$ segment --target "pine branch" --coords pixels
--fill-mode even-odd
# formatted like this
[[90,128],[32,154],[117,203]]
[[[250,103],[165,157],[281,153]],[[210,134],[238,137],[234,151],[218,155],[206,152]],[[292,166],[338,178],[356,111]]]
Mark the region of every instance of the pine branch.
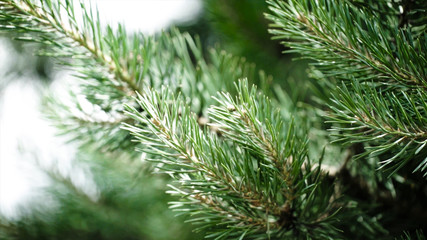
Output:
[[[201,129],[194,114],[190,110],[181,96],[176,98],[164,89],[160,92],[148,89],[138,97],[138,102],[144,111],[140,112],[133,107],[127,106],[128,115],[142,124],[141,126],[125,125],[125,129],[129,130],[144,147],[141,151],[158,156],[151,161],[160,163],[159,170],[169,174],[176,180],[178,186],[174,186],[171,192],[187,199],[180,202],[175,202],[171,206],[192,215],[196,214],[201,216],[192,220],[205,228],[215,226],[218,230],[211,237],[241,237],[250,232],[252,236],[276,237],[299,231],[307,227],[334,234],[328,226],[334,222],[331,218],[338,205],[331,199],[332,193],[324,188],[320,166],[313,170],[306,156],[306,145],[298,140],[292,130],[292,123],[286,131],[282,131],[283,122],[267,98],[258,95],[256,89],[250,90],[245,82],[241,82],[237,88],[239,97],[235,100],[228,94],[222,93],[217,99],[220,105],[209,109],[209,114],[212,118],[212,125],[217,126],[224,134],[219,137],[206,128]],[[321,196],[315,194],[322,190]]]
[[[284,190],[286,198],[290,200],[294,198],[293,193],[293,189],[292,176],[290,175],[292,160],[292,152],[295,139],[291,137],[283,136],[276,134],[285,131],[278,110],[269,116],[264,115],[265,112],[270,112],[272,107],[268,99],[263,99],[259,97],[255,99],[250,97],[257,96],[255,87],[249,93],[244,86],[239,86],[238,91],[237,101],[234,101],[232,96],[227,93],[222,93],[219,98],[215,98],[219,105],[218,107],[212,106],[210,114],[214,122],[213,125],[220,128],[218,129],[229,138],[237,142],[249,150],[255,157],[259,158],[259,161],[264,161],[270,164],[279,171],[280,177],[286,181],[286,188]],[[286,131],[288,136],[293,136],[292,132],[293,124],[291,123],[289,129]],[[262,125],[265,121],[266,126]],[[260,110],[265,108],[265,111]]]
[[[103,150],[114,151],[134,152],[135,145],[131,142],[127,132],[119,129],[120,121],[130,122],[123,112],[123,104],[137,105],[130,97],[144,85],[156,88],[166,84],[175,92],[180,92],[185,96],[193,99],[191,109],[203,117],[207,108],[212,102],[210,96],[219,90],[232,90],[232,81],[245,76],[254,82],[256,74],[255,66],[242,58],[233,56],[217,49],[210,49],[208,56],[204,54],[199,40],[174,29],[157,37],[145,37],[138,33],[129,36],[121,24],[115,32],[109,25],[103,30],[96,11],[92,9],[87,10],[81,3],[78,10],[71,0],[65,2],[45,0],[39,2],[27,0],[0,1],[0,28],[4,31],[18,35],[17,39],[45,44],[48,50],[41,53],[55,58],[60,62],[79,72],[79,92],[71,94],[72,104],[63,104],[55,97],[48,97],[45,102],[49,107],[45,111],[61,131],[84,144],[94,144]],[[82,97],[89,102],[85,103],[105,118],[89,118],[78,100]],[[79,9],[83,18],[78,19],[76,13]],[[264,75],[260,75],[261,82]]]
[[427,94],[423,91],[417,91],[413,94],[404,92],[392,93],[386,91],[382,92],[378,92],[369,85],[365,85],[354,82],[351,85],[351,90],[344,85],[338,91],[333,100],[336,105],[331,108],[335,113],[331,116],[331,123],[341,124],[331,128],[338,139],[336,141],[348,144],[361,143],[368,143],[367,151],[360,156],[376,157],[388,153],[392,153],[390,157],[383,158],[380,162],[382,168],[392,164],[395,172],[410,160],[417,164],[416,170],[420,170],[424,172],[427,169],[426,152],[424,148],[427,143],[427,130],[425,126],[427,125]]
[[[243,197],[252,203],[259,204],[259,197],[251,199],[246,196],[248,194],[260,196],[260,192],[249,193],[242,191],[233,178],[224,172],[217,171],[210,166],[206,154],[211,152],[200,148],[205,148],[210,147],[220,149],[226,149],[225,146],[220,146],[219,143],[204,135],[198,124],[195,116],[187,108],[177,107],[185,104],[177,99],[169,98],[167,90],[163,90],[161,94],[154,92],[150,95],[139,96],[141,106],[147,113],[151,119],[141,119],[142,116],[135,115],[135,109],[129,109],[134,113],[130,116],[136,117],[143,123],[147,124],[150,130],[160,139],[156,141],[152,138],[147,138],[140,133],[149,133],[149,131],[128,126],[128,129],[138,133],[137,137],[143,142],[145,147],[150,148],[154,151],[158,151],[157,147],[161,146],[164,144],[173,150],[177,152],[178,156],[174,154],[166,156],[178,157],[179,161],[176,167],[185,167],[189,168],[186,172],[190,172],[200,170],[205,176],[198,180],[207,179],[213,182],[218,182],[225,181],[218,186],[219,189],[233,191],[235,195]],[[222,153],[218,153],[214,156],[220,159]],[[178,118],[182,125],[178,125]],[[161,154],[167,154],[163,151],[160,151]],[[175,163],[168,161],[169,165]],[[159,109],[156,109],[156,105],[159,105]],[[191,134],[187,136],[187,131]],[[248,191],[251,187],[246,187]],[[192,141],[201,141],[196,143]],[[178,173],[184,170],[180,169]]]
[[291,40],[285,43],[292,48],[291,52],[300,52],[304,57],[317,61],[316,67],[324,72],[328,76],[346,80],[353,78],[361,81],[372,80],[391,86],[397,87],[403,85],[410,88],[427,87],[426,75],[427,63],[425,54],[419,50],[425,49],[425,41],[420,38],[420,42],[414,40],[408,31],[394,28],[386,29],[382,28],[382,24],[377,23],[374,17],[357,9],[349,3],[343,2],[338,3],[332,0],[313,1],[309,0],[301,1],[291,1],[287,3],[282,1],[268,1],[272,13],[266,16],[275,23],[270,31],[278,39],[284,39]]
[[328,106],[334,113],[330,114],[332,123],[340,125],[333,126],[333,132],[338,138],[337,142],[348,144],[365,143],[366,151],[358,157],[379,157],[381,168],[390,165],[393,174],[413,158],[417,170],[427,170],[424,147],[427,143],[425,97],[427,62],[425,52],[426,43],[423,36],[415,37],[411,34],[412,28],[399,28],[398,19],[400,15],[391,13],[386,18],[389,25],[380,22],[381,17],[376,17],[378,6],[356,8],[351,2],[337,2],[332,0],[312,1],[291,1],[269,1],[271,13],[267,17],[274,21],[272,33],[290,41],[286,43],[296,52],[316,61],[315,67],[322,72],[322,77],[341,80],[344,85],[340,88],[332,87],[332,105]]
[[[131,94],[139,88],[126,66],[119,64],[120,60],[115,46],[109,44],[103,40],[99,20],[93,17],[93,10],[87,11],[82,3],[81,5],[83,13],[82,19],[84,27],[79,26],[78,21],[75,16],[73,1],[65,1],[65,3],[58,3],[48,0],[40,1],[41,7],[28,0],[18,1],[8,0],[0,1],[0,7],[3,13],[1,21],[3,29],[24,32],[25,36],[17,37],[21,40],[39,42],[45,44],[54,46],[56,51],[51,53],[44,54],[63,57],[70,57],[83,59],[88,57],[88,53],[99,64],[104,68],[101,72],[112,73],[119,82],[113,84],[120,90]],[[86,69],[95,69],[90,61],[82,61],[90,64]],[[64,20],[61,14],[62,10],[66,12],[68,18]],[[126,33],[119,30],[121,37],[127,38]],[[82,51],[76,50],[76,46],[85,49]],[[119,42],[120,37],[115,41],[110,42],[112,43]],[[91,74],[87,74],[86,77],[91,77]]]
[[416,230],[414,234],[412,234],[408,232],[403,232],[405,233],[398,238],[395,238],[395,240],[425,240],[426,238],[422,230]]
[[[66,105],[54,98],[47,98],[46,102],[52,109],[46,108],[45,111],[61,130],[64,133],[68,133],[71,138],[82,140],[80,144],[94,143],[99,147],[109,151],[124,150],[131,151],[134,147],[127,139],[128,133],[120,129],[119,119],[125,120],[122,112],[122,103],[129,100],[131,95],[141,87],[141,73],[146,70],[140,55],[131,57],[133,52],[141,52],[143,42],[135,35],[132,42],[121,25],[115,33],[109,26],[106,33],[101,30],[99,17],[94,15],[94,9],[87,10],[84,5],[80,4],[82,18],[78,19],[75,12],[76,6],[69,0],[63,2],[46,0],[38,1],[24,0],[20,1],[0,1],[0,28],[4,31],[17,35],[17,39],[39,43],[48,46],[47,51],[39,53],[56,58],[61,63],[69,66],[80,73],[78,77],[83,80],[80,85],[80,93],[71,94],[74,103]],[[78,94],[84,95],[88,105],[97,110],[104,118],[89,118],[77,98]]]
[[[133,151],[135,146],[157,165],[157,171],[168,174],[175,180],[169,192],[182,198],[171,204],[173,209],[194,216],[190,221],[212,232],[206,236],[218,239],[315,238],[341,238],[340,226],[355,232],[355,219],[361,217],[368,232],[357,235],[374,234],[376,230],[370,223],[377,222],[375,218],[363,218],[355,202],[349,201],[343,203],[333,184],[321,170],[322,155],[314,165],[308,156],[306,132],[287,118],[291,113],[285,107],[276,105],[254,88],[250,89],[246,81],[240,82],[235,90],[230,87],[233,81],[241,77],[255,78],[255,67],[241,59],[213,49],[206,58],[198,40],[174,30],[149,39],[138,34],[129,37],[121,25],[116,32],[109,27],[103,32],[96,14],[82,5],[83,17],[81,21],[76,20],[72,2],[16,0],[0,0],[0,24],[3,30],[23,34],[19,39],[43,43],[51,48],[45,54],[53,56],[80,72],[82,95],[107,118],[97,118],[87,113],[75,98],[72,106],[57,104],[51,109],[54,120],[63,131],[91,144],[96,143],[110,152],[116,149],[120,152]],[[289,44],[294,50],[318,61],[317,67],[327,76],[346,81],[335,99],[333,122],[344,125],[336,130],[344,132],[340,140],[347,143],[369,143],[372,147],[371,156],[379,156],[389,151],[394,155],[383,164],[396,163],[400,168],[409,158],[396,160],[403,155],[425,155],[426,135],[426,97],[423,91],[426,87],[425,43],[422,37],[411,37],[411,30],[398,30],[373,20],[373,15],[359,10],[349,3],[338,3],[332,0],[279,2],[271,0],[270,5],[275,15],[270,15],[280,29],[272,32],[296,41]],[[417,168],[424,170],[427,164],[425,159]],[[210,98],[219,90],[229,92]],[[130,142],[130,134],[134,135],[137,141]],[[125,122],[123,129],[119,129],[119,122]],[[55,107],[64,107],[56,112]],[[341,225],[337,220],[346,220]]]
[[[42,169],[53,184],[42,189],[44,197],[35,199],[28,205],[17,209],[22,217],[14,218],[4,218],[0,213],[0,239],[5,240],[15,239],[19,240],[40,239],[80,239],[85,240],[100,239],[104,240],[125,239],[157,239],[162,240],[175,239],[200,239],[202,235],[194,233],[190,224],[184,224],[185,218],[175,216],[173,212],[168,209],[167,202],[172,198],[164,193],[169,180],[148,174],[145,170],[138,167],[138,163],[127,161],[122,158],[118,159],[107,154],[85,149],[77,153],[76,159],[73,163],[73,170],[78,169],[87,171],[86,177],[91,184],[81,182],[76,176],[81,177],[74,171],[67,175],[60,174],[57,168],[46,167]],[[91,188],[91,194],[87,195],[87,187]],[[136,179],[135,174],[140,174],[144,172]],[[76,182],[81,184],[76,187]]]

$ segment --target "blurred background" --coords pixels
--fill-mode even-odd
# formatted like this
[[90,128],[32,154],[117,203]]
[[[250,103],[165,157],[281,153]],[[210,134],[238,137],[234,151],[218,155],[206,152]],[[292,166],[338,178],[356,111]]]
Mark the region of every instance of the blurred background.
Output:
[[[42,96],[47,92],[65,93],[74,79],[71,74],[46,57],[34,56],[34,52],[43,46],[12,41],[8,35],[0,35],[0,239],[8,239],[11,235],[18,239],[133,239],[200,239],[201,235],[192,232],[193,226],[186,223],[184,217],[174,218],[175,213],[168,209],[167,202],[173,199],[165,193],[168,178],[150,174],[151,169],[143,169],[121,164],[104,155],[88,151],[81,151],[64,137],[56,135],[55,129],[42,114]],[[264,17],[267,7],[264,1],[254,0],[134,0],[101,0],[85,2],[97,5],[103,23],[115,24],[119,22],[124,24],[129,32],[140,31],[146,34],[155,34],[174,25],[184,32],[199,36],[206,52],[209,47],[217,46],[234,55],[243,57],[273,77],[275,83],[287,89],[299,89],[288,93],[294,102],[311,101],[309,96],[305,61],[292,62],[293,54],[282,55],[284,48],[267,33],[268,23]]]

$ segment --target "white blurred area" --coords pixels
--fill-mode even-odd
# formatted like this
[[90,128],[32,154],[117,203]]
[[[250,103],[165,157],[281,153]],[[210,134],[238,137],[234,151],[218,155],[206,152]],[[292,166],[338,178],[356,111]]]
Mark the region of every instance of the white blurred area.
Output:
[[[9,41],[0,38],[0,214],[10,217],[16,216],[18,207],[40,196],[39,190],[49,184],[40,167],[49,168],[53,166],[64,175],[69,175],[76,185],[84,186],[88,194],[96,194],[96,189],[91,188],[90,179],[85,178],[84,169],[74,169],[71,173],[72,160],[76,151],[72,144],[65,143],[63,138],[55,137],[55,130],[43,117],[40,112],[41,94],[44,90],[40,81],[29,79],[33,74],[23,75],[9,74],[4,76],[5,71],[13,71],[12,62],[27,61],[26,57],[18,57]],[[114,26],[122,22],[129,32],[140,31],[146,34],[152,34],[158,32],[176,22],[184,22],[193,20],[200,13],[202,6],[201,0],[99,0],[91,1],[87,0],[98,7],[102,23],[107,23]],[[64,83],[72,77],[66,73],[57,73],[54,78],[58,78],[52,85],[53,91],[65,91],[68,86]],[[5,82],[10,82],[3,88]]]
[[193,20],[201,10],[202,4],[200,0],[92,0],[91,3],[98,6],[101,21],[112,25],[113,26],[119,23],[124,23],[128,31],[139,31],[150,34],[154,33],[166,27],[175,22],[185,22]]

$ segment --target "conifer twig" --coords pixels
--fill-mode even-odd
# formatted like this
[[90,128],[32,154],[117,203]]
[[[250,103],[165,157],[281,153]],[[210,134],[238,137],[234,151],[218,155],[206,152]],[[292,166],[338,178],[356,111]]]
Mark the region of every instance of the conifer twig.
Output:
[[[424,48],[407,42],[412,42],[410,33],[396,29],[382,29],[385,25],[374,22],[372,17],[368,14],[355,8],[352,4],[344,1],[337,3],[331,0],[321,1],[314,1],[310,0],[298,1],[291,0],[287,2],[274,0],[269,2],[272,13],[266,16],[274,22],[273,28],[269,31],[279,39],[286,39],[291,40],[285,43],[292,48],[291,52],[298,52],[307,58],[314,59],[319,63],[315,66],[322,70],[326,76],[347,80],[350,76],[361,81],[371,80],[383,83],[387,85],[393,85],[390,81],[397,82],[396,87],[403,85],[413,88],[421,87],[427,88],[427,76],[424,70],[427,66],[425,53],[418,52]],[[395,44],[387,38],[386,33],[392,33],[395,40]],[[406,40],[407,44],[396,46]],[[340,65],[340,69],[335,68]],[[396,57],[400,60],[395,61]]]
[[[214,225],[222,230],[216,234],[233,234],[237,237],[242,236],[249,231],[266,236],[280,236],[290,231],[299,231],[300,227],[317,226],[332,221],[331,217],[339,204],[335,204],[330,195],[322,195],[321,199],[309,197],[327,186],[322,183],[323,177],[319,167],[312,169],[304,149],[306,145],[299,142],[292,130],[292,124],[287,131],[282,131],[283,122],[267,98],[257,94],[255,87],[250,91],[246,81],[241,81],[237,87],[238,97],[235,102],[229,94],[223,93],[216,98],[220,105],[209,108],[209,115],[221,131],[221,137],[206,129],[201,129],[194,114],[190,111],[180,96],[176,98],[164,88],[160,93],[150,88],[138,97],[138,102],[144,111],[140,112],[131,106],[126,107],[128,115],[143,125],[139,126],[125,124],[124,128],[130,131],[145,147],[139,150],[156,156],[151,160],[160,163],[159,170],[172,176],[177,182],[170,193],[183,196],[189,201],[174,202],[172,206],[178,210],[201,216],[193,222],[203,224],[203,228]],[[322,204],[322,211],[307,215],[302,213],[312,211],[305,208],[306,204]],[[228,233],[230,227],[235,230]]]

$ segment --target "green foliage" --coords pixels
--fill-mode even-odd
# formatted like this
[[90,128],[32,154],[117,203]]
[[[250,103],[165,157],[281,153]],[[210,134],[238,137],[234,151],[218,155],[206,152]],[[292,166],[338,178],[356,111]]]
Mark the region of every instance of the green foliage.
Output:
[[426,239],[425,236],[422,231],[419,231],[417,230],[414,235],[409,234],[411,233],[405,232],[400,238],[396,238],[396,239],[405,240],[410,240],[414,239],[419,240],[424,240]]
[[[138,96],[138,102],[145,111],[141,112],[129,106],[127,108],[129,116],[141,123],[140,127],[125,125],[145,148],[139,150],[158,157],[151,160],[159,163],[158,167],[160,171],[170,174],[179,185],[173,187],[172,194],[184,196],[186,200],[172,203],[172,208],[197,216],[190,221],[203,225],[203,229],[216,229],[206,237],[225,238],[279,238],[289,234],[289,227],[297,234],[302,231],[311,236],[338,234],[331,226],[332,217],[337,209],[337,204],[332,199],[332,188],[324,186],[324,180],[319,165],[313,169],[307,157],[305,140],[295,137],[292,121],[285,123],[277,110],[266,97],[258,94],[256,88],[249,89],[246,82],[240,82],[237,87],[238,93],[235,99],[228,93],[221,93],[216,99],[219,104],[208,109],[211,123],[201,129],[196,115],[190,111],[182,97],[174,97],[166,88],[160,92],[148,89]],[[307,230],[308,226],[315,228],[313,232]]]
[[362,82],[367,80],[377,82],[394,88],[398,87],[403,88],[426,87],[426,58],[425,54],[426,44],[424,36],[417,38],[413,37],[410,30],[399,29],[391,25],[387,28],[377,22],[375,16],[358,9],[351,4],[344,2],[337,4],[329,0],[317,1],[305,0],[303,1],[289,1],[288,3],[280,1],[268,1],[273,14],[266,16],[275,23],[270,32],[278,37],[275,38],[293,40],[286,43],[295,52],[301,53],[305,57],[317,61],[316,67],[328,77],[334,77],[340,80],[356,79]]
[[[291,54],[287,55],[280,54],[285,48],[277,41],[271,41],[271,37],[268,31],[268,20],[264,18],[263,13],[268,11],[266,1],[219,0],[204,0],[204,13],[194,25],[186,26],[180,26],[180,28],[195,34],[200,35],[202,42],[207,43],[206,45],[214,45],[219,43],[223,49],[232,54],[245,57],[248,61],[256,63],[258,67],[273,76],[273,82],[280,85],[291,97],[292,101],[310,101],[307,82],[308,78],[305,73],[306,63],[301,61],[296,62],[291,59],[296,56]],[[255,82],[257,85],[263,83]]]
[[[217,47],[206,50],[199,39],[173,29],[153,37],[126,33],[124,26],[102,28],[95,10],[67,1],[0,0],[0,28],[22,40],[44,44],[46,48],[41,54],[51,56],[77,73],[80,80],[77,91],[72,91],[70,104],[60,103],[55,95],[46,98],[47,113],[59,130],[89,149],[120,160],[102,163],[104,174],[111,168],[117,176],[95,178],[101,193],[100,199],[93,201],[75,191],[69,181],[60,177],[54,178],[63,187],[54,194],[63,208],[58,214],[46,214],[56,221],[38,220],[38,212],[27,221],[4,223],[6,236],[9,228],[28,237],[60,238],[64,234],[73,238],[125,238],[118,229],[129,226],[129,239],[178,237],[171,228],[168,233],[155,230],[151,233],[144,232],[144,227],[157,217],[154,213],[138,206],[155,202],[164,196],[150,191],[160,184],[167,185],[166,174],[170,177],[171,209],[186,216],[206,238],[226,239],[389,239],[403,232],[425,227],[427,212],[422,203],[427,197],[425,191],[425,178],[427,171],[427,94],[427,74],[425,7],[424,1],[316,0],[268,0],[269,12],[266,17],[273,22],[270,31],[287,46],[288,51],[312,62],[309,75],[314,79],[311,92],[306,94],[308,84],[304,80],[299,86],[290,78],[282,78],[278,66],[268,66],[281,61],[277,56],[268,59],[276,47],[267,47],[265,52],[253,55],[262,49],[257,41],[265,43],[261,28],[252,31],[261,37],[252,43],[239,45],[246,38],[244,29],[257,20],[253,17],[239,18],[244,13],[236,13],[237,28],[229,22],[215,25],[237,43],[227,45],[232,51],[251,54],[250,59],[262,63],[276,78],[272,78],[241,57],[236,57],[222,51]],[[134,171],[140,172],[149,183],[130,192],[135,195],[131,197],[120,191],[132,185]],[[249,8],[248,16],[254,16],[254,6],[266,6],[259,2],[244,3],[233,1],[222,7]],[[151,169],[160,174],[157,180],[135,166]],[[222,8],[209,0],[207,6],[220,13]],[[89,225],[100,225],[99,236]],[[218,18],[235,16],[225,11]],[[76,19],[76,11],[82,11],[82,19]],[[150,195],[143,201],[136,201],[141,195]],[[248,87],[257,82],[261,88]],[[43,235],[30,235],[40,230]],[[135,161],[140,155],[144,163]],[[105,209],[114,216],[105,216]]]
[[[185,218],[179,217],[177,221],[169,221],[175,215],[167,209],[167,202],[173,199],[165,194],[167,179],[153,176],[146,174],[147,170],[137,164],[126,161],[114,161],[100,154],[86,153],[82,150],[77,157],[78,167],[86,167],[94,181],[84,186],[78,186],[72,176],[67,177],[53,169],[45,169],[54,186],[47,189],[40,200],[33,202],[30,209],[22,208],[21,217],[17,219],[3,222],[0,221],[0,239],[15,239],[19,240],[38,239],[42,240],[55,239],[85,239],[89,240],[96,239],[104,240],[113,239],[190,239],[197,239],[201,237],[191,232],[191,226],[184,223]],[[94,190],[88,191],[89,186]],[[164,231],[165,227],[169,231]]]
[[320,81],[327,79],[338,83],[342,83],[342,87],[332,88],[332,103],[327,102],[334,112],[330,117],[334,132],[338,137],[338,141],[350,145],[357,143],[366,143],[365,151],[360,156],[379,157],[378,161],[381,167],[392,167],[393,173],[410,161],[417,161],[416,170],[426,171],[426,152],[424,148],[427,138],[426,131],[425,90],[427,82],[426,34],[416,34],[415,28],[401,28],[396,14],[384,18],[378,17],[378,8],[384,9],[385,3],[373,4],[371,10],[361,9],[349,2],[336,3],[328,0],[318,1],[306,1],[269,1],[272,14],[266,16],[274,22],[271,32],[279,38],[289,40],[285,43],[291,47],[291,52],[299,52],[303,57],[315,60],[315,68],[321,72]]
[[[369,157],[376,157],[380,156],[381,162],[381,168],[390,167],[387,165],[394,163],[397,165],[391,167],[396,171],[408,161],[415,160],[419,162],[418,166],[414,171],[420,170],[425,172],[427,165],[426,150],[422,151],[427,143],[427,136],[425,131],[425,127],[427,122],[427,96],[425,91],[417,90],[412,97],[404,92],[378,92],[370,88],[354,83],[351,86],[352,92],[345,85],[338,90],[339,97],[333,99],[340,108],[332,108],[336,113],[330,120],[343,126],[333,128],[338,139],[335,141],[340,141],[350,143],[364,143],[368,142],[367,151],[358,157],[362,157],[369,154]],[[401,159],[401,161],[395,162],[394,159]],[[382,154],[386,152],[388,155]]]
[[[212,101],[210,97],[217,91],[231,89],[233,79],[245,77],[253,81],[256,75],[255,66],[241,58],[233,56],[215,48],[209,49],[208,56],[204,56],[200,41],[174,29],[170,34],[165,33],[158,37],[146,37],[141,34],[133,34],[130,38],[121,24],[115,31],[109,25],[105,31],[101,29],[99,20],[95,12],[81,4],[82,18],[77,20],[73,1],[58,2],[52,1],[42,1],[40,6],[30,1],[1,1],[2,10],[1,21],[3,30],[19,32],[17,39],[41,43],[49,46],[39,54],[51,56],[78,72],[77,76],[83,80],[78,86],[78,91],[70,92],[71,104],[61,103],[56,100],[57,96],[50,96],[47,100],[47,113],[62,133],[79,140],[82,145],[92,144],[105,151],[119,151],[126,150],[133,155],[134,147],[127,132],[120,130],[120,123],[132,121],[123,115],[123,103],[130,103],[136,91],[141,91],[144,85],[158,87],[164,84],[193,98],[192,109],[202,115],[204,110]],[[266,78],[262,73],[261,81]],[[64,11],[67,15],[61,15]]]

